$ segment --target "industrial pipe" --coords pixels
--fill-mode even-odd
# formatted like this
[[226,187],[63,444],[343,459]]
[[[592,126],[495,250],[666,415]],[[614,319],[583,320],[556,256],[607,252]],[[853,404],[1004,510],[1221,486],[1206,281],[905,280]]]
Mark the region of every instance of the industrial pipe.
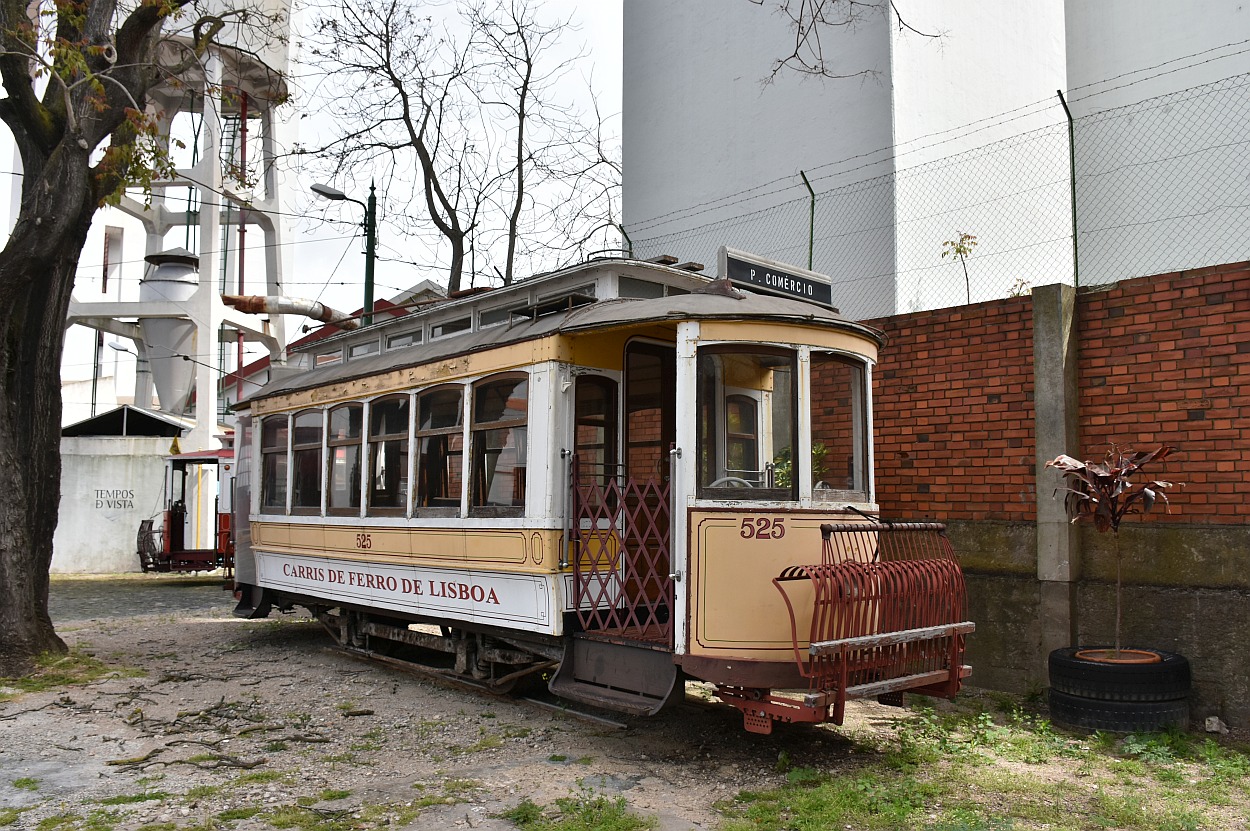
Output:
[[292,314],[305,316],[337,327],[343,330],[353,330],[360,327],[360,321],[317,301],[279,296],[256,296],[222,295],[222,303],[246,313]]

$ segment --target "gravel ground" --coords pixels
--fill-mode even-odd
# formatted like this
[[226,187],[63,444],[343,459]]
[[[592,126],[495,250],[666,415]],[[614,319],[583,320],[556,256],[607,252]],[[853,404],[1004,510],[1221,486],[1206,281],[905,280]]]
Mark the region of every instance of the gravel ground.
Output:
[[[325,817],[356,817],[356,827],[513,828],[496,814],[527,798],[543,806],[587,788],[612,797],[620,795],[636,812],[656,817],[661,831],[712,828],[718,823],[714,803],[743,789],[780,784],[779,755],[826,769],[856,765],[852,735],[884,728],[896,712],[871,703],[854,706],[845,728],[784,727],[768,738],[746,734],[736,710],[704,702],[706,692],[692,685],[686,703],[651,720],[612,716],[624,729],[558,712],[519,699],[493,698],[355,659],[330,648],[330,639],[315,621],[291,616],[264,622],[230,618],[231,599],[212,578],[142,578],[54,581],[51,608],[62,638],[119,670],[86,686],[23,695],[0,706],[0,806],[24,808],[10,828],[106,831],[162,825],[163,829],[272,828],[273,811],[301,803]],[[58,827],[49,818],[70,817]]]

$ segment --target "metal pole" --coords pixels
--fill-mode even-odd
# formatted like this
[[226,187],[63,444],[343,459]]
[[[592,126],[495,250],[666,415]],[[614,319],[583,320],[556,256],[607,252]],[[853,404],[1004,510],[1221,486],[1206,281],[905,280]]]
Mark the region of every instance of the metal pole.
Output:
[[809,206],[809,253],[807,267],[810,272],[813,267],[814,235],[814,223],[815,193],[804,171],[800,170],[800,174],[804,183],[808,190],[810,199]]
[[374,301],[374,268],[376,252],[376,211],[377,203],[375,191],[375,184],[371,181],[370,192],[367,202],[365,219],[366,241],[366,251],[363,325],[369,326],[372,322]]
[[91,392],[91,399],[90,416],[95,417],[97,413],[97,404],[98,384],[101,371],[101,354],[103,342],[103,332],[96,329],[96,339],[94,349],[93,374]]
[[1068,125],[1070,168],[1071,227],[1073,251],[1073,272],[1074,288],[1079,288],[1078,226],[1077,221],[1077,214],[1074,133],[1073,117],[1064,97],[1063,90],[1057,90],[1057,94],[1066,114]]
[[[239,207],[238,252],[237,256],[238,266],[237,294],[245,295],[246,223],[247,219],[245,203]],[[240,167],[243,178],[247,177],[247,142],[248,94],[244,90],[241,94],[240,131]],[[236,402],[241,401],[243,397],[243,384],[242,369],[244,365],[245,342],[244,333],[241,328],[237,333],[236,360]]]
[[616,223],[616,227],[622,235],[626,243],[628,255],[631,259],[634,255],[632,242],[622,223]]

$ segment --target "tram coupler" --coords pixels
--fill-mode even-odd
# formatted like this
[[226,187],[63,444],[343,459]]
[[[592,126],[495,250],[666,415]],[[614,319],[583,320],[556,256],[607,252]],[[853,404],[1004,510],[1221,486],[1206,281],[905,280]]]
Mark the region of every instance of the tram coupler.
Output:
[[[743,714],[745,731],[761,734],[771,734],[775,722],[820,724],[829,720],[841,726],[844,710],[844,698],[834,693],[807,693],[800,699],[774,696],[769,689],[717,686],[716,693],[723,701],[739,709]],[[833,708],[832,719],[830,711],[831,704]]]

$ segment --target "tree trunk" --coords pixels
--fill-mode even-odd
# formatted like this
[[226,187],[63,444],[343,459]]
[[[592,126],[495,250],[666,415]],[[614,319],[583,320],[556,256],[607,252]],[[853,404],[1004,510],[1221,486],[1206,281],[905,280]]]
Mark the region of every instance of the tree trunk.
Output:
[[38,655],[50,651],[65,652],[66,646],[56,634],[48,613],[49,569],[61,491],[60,442],[62,408],[60,374],[65,325],[77,264],[96,206],[86,150],[63,142],[41,166],[27,153],[20,218],[0,256],[0,490],[5,496],[0,502],[0,677],[28,673]]

